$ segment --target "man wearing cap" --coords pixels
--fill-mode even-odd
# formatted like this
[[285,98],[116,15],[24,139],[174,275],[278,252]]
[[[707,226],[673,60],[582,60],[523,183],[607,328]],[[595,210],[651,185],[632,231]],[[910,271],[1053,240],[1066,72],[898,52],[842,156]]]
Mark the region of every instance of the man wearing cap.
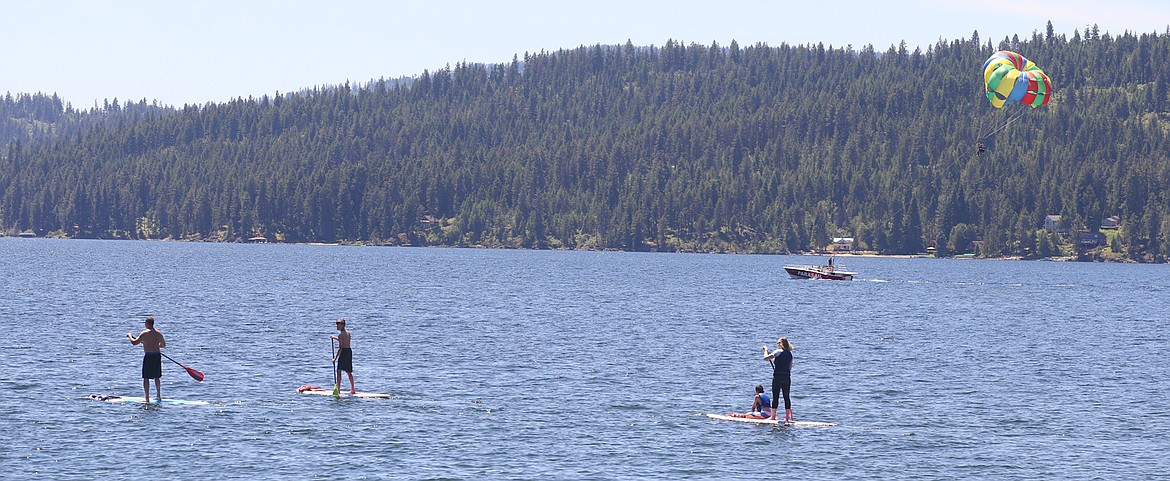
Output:
[[337,319],[336,324],[339,333],[331,338],[338,341],[339,349],[335,355],[334,360],[336,364],[335,379],[335,386],[340,386],[341,372],[345,371],[348,376],[351,388],[349,392],[352,394],[356,393],[354,382],[352,362],[351,335],[349,331],[345,329],[346,323],[345,319]]

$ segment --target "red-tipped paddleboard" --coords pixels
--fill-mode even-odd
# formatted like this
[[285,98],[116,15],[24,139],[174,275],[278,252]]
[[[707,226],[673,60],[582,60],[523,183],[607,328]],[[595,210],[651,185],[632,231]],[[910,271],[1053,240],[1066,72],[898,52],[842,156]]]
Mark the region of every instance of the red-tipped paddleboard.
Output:
[[781,419],[764,419],[752,417],[746,417],[724,414],[706,414],[710,419],[743,422],[758,424],[787,426],[796,427],[830,427],[837,426],[837,423],[803,421],[785,422]]

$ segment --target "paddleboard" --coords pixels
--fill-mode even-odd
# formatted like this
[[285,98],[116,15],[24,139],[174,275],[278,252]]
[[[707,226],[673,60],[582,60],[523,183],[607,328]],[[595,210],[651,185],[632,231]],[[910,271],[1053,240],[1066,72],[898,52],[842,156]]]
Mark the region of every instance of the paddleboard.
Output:
[[710,419],[743,422],[758,424],[775,425],[779,425],[795,427],[830,427],[837,426],[837,423],[802,421],[797,421],[786,423],[781,419],[771,420],[773,419],[763,419],[751,417],[742,417],[723,414],[706,414]]
[[129,403],[142,403],[170,405],[207,405],[211,404],[205,401],[165,398],[160,401],[153,398],[146,402],[143,397],[131,396],[104,396],[94,395],[90,398],[97,400],[106,402]]
[[[339,398],[353,398],[376,399],[389,399],[392,397],[388,394],[381,393],[363,392],[351,393],[344,391],[339,393]],[[315,389],[299,391],[303,394],[313,394],[318,395],[333,396],[333,390]]]

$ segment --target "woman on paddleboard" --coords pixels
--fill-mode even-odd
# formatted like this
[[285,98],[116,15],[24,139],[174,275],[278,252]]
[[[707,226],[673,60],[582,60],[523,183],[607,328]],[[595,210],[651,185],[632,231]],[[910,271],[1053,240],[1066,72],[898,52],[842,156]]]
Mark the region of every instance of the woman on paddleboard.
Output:
[[764,359],[772,363],[773,368],[772,395],[771,403],[772,411],[770,419],[776,420],[776,412],[778,408],[779,394],[783,394],[785,409],[784,423],[793,422],[790,396],[791,378],[791,369],[793,361],[792,350],[793,346],[785,336],[778,339],[778,349],[770,352],[764,345]]

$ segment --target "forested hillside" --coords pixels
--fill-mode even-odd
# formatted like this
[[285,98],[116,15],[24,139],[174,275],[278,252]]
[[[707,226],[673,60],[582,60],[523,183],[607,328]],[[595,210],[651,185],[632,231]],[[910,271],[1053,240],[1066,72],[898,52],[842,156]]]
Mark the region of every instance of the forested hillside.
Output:
[[[1170,32],[1111,36],[1095,30],[1055,36],[1050,28],[1025,38],[941,41],[923,50],[819,45],[686,45],[670,40],[663,47],[597,46],[532,54],[498,65],[461,64],[422,74],[411,83],[381,81],[172,109],[136,103],[75,112],[53,96],[7,95],[0,104],[0,229],[72,236],[236,240],[262,235],[270,240],[513,247],[787,253],[823,247],[835,236],[855,237],[859,248],[894,254],[920,252],[932,244],[943,254],[1053,256],[1081,230],[1095,230],[1105,217],[1118,216],[1122,225],[1108,250],[1134,260],[1163,262],[1170,250]],[[999,48],[1021,52],[1051,76],[1056,92],[1047,106],[992,109],[984,95],[982,65]],[[1048,214],[1059,214],[1074,235],[1058,235],[1042,229]],[[1016,113],[1024,114],[988,140],[985,154],[975,151],[982,132],[1003,125]]]

